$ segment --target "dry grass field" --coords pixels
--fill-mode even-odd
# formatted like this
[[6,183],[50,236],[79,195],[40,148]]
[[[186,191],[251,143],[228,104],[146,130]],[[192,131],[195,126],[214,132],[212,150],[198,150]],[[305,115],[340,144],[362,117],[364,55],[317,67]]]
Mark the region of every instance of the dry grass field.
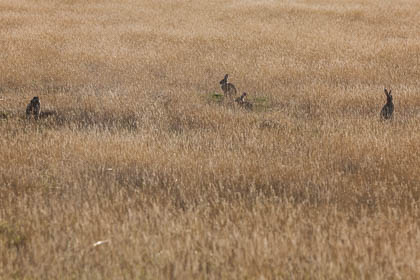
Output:
[[[0,0],[0,279],[420,279],[420,2],[416,0],[278,0],[195,1],[99,0]],[[241,94],[245,90],[254,106],[253,112],[245,110],[223,97],[219,82],[227,72]],[[25,119],[25,107],[34,95],[40,97],[42,109],[54,111],[55,115],[38,121]],[[393,121],[380,121],[379,113],[386,100],[384,87],[392,89],[395,107]]]

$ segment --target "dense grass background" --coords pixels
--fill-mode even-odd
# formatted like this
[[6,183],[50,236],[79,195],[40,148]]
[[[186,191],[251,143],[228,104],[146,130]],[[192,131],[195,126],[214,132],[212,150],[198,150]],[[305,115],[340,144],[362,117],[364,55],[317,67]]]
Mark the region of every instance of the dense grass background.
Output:
[[[413,0],[383,1],[379,0],[235,1],[67,1],[50,0],[28,1],[0,0],[0,278],[93,279],[167,279],[416,279],[420,277],[420,149],[420,20],[420,2]],[[247,91],[255,110],[248,112],[214,95],[221,93],[219,82],[227,72],[239,91]],[[43,110],[54,110],[56,115],[39,121],[25,120],[25,107],[32,97],[40,96]],[[395,108],[393,122],[380,122],[378,113],[385,102],[384,87],[393,89]]]

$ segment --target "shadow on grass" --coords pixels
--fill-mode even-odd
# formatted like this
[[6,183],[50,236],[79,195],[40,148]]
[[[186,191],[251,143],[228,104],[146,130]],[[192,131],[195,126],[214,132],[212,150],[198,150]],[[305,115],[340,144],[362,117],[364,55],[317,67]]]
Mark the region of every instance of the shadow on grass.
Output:
[[51,110],[45,110],[41,112],[38,121],[33,118],[28,119],[23,115],[17,117],[28,124],[36,124],[39,126],[51,129],[65,127],[80,129],[88,129],[92,128],[105,130],[110,129],[116,129],[121,130],[134,131],[139,128],[140,118],[133,112],[98,112],[90,110],[76,109],[59,111]]

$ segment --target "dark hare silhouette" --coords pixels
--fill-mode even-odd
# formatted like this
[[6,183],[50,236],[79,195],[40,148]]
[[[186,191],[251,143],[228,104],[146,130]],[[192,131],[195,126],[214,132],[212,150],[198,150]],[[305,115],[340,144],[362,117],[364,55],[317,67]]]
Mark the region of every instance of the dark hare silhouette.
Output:
[[41,111],[41,107],[40,100],[38,96],[35,96],[30,102],[27,106],[26,111],[26,119],[30,119],[33,114],[35,120],[41,119],[45,119],[53,116],[57,116],[57,112],[54,110],[45,110]]
[[235,95],[236,95],[237,91],[235,86],[231,83],[228,83],[227,78],[228,80],[228,74],[226,74],[224,78],[220,82],[221,87],[225,96],[229,96],[231,97]]
[[36,120],[39,118],[41,112],[41,106],[40,101],[38,96],[35,96],[30,102],[27,106],[26,111],[26,117],[29,118],[30,118],[32,114]]
[[391,94],[392,89],[391,91],[390,89],[389,93],[385,87],[384,91],[387,98],[387,102],[383,107],[380,114],[382,120],[385,120],[392,119],[392,117],[394,109],[393,98]]

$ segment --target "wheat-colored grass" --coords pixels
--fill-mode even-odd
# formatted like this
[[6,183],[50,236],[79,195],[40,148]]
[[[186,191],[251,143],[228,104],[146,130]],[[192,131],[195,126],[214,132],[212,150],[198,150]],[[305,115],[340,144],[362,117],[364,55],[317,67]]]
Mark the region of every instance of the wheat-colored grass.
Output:
[[[415,0],[368,0],[235,1],[53,0],[23,1],[1,0],[0,5],[0,279],[375,279],[420,279],[420,3]],[[216,95],[222,93],[218,83],[227,72],[241,94],[245,90],[255,107],[251,113]],[[40,96],[43,110],[54,110],[57,115],[37,121],[26,120],[24,110],[32,96]],[[392,89],[395,105],[394,120],[380,122],[379,113],[385,102],[384,87]]]

